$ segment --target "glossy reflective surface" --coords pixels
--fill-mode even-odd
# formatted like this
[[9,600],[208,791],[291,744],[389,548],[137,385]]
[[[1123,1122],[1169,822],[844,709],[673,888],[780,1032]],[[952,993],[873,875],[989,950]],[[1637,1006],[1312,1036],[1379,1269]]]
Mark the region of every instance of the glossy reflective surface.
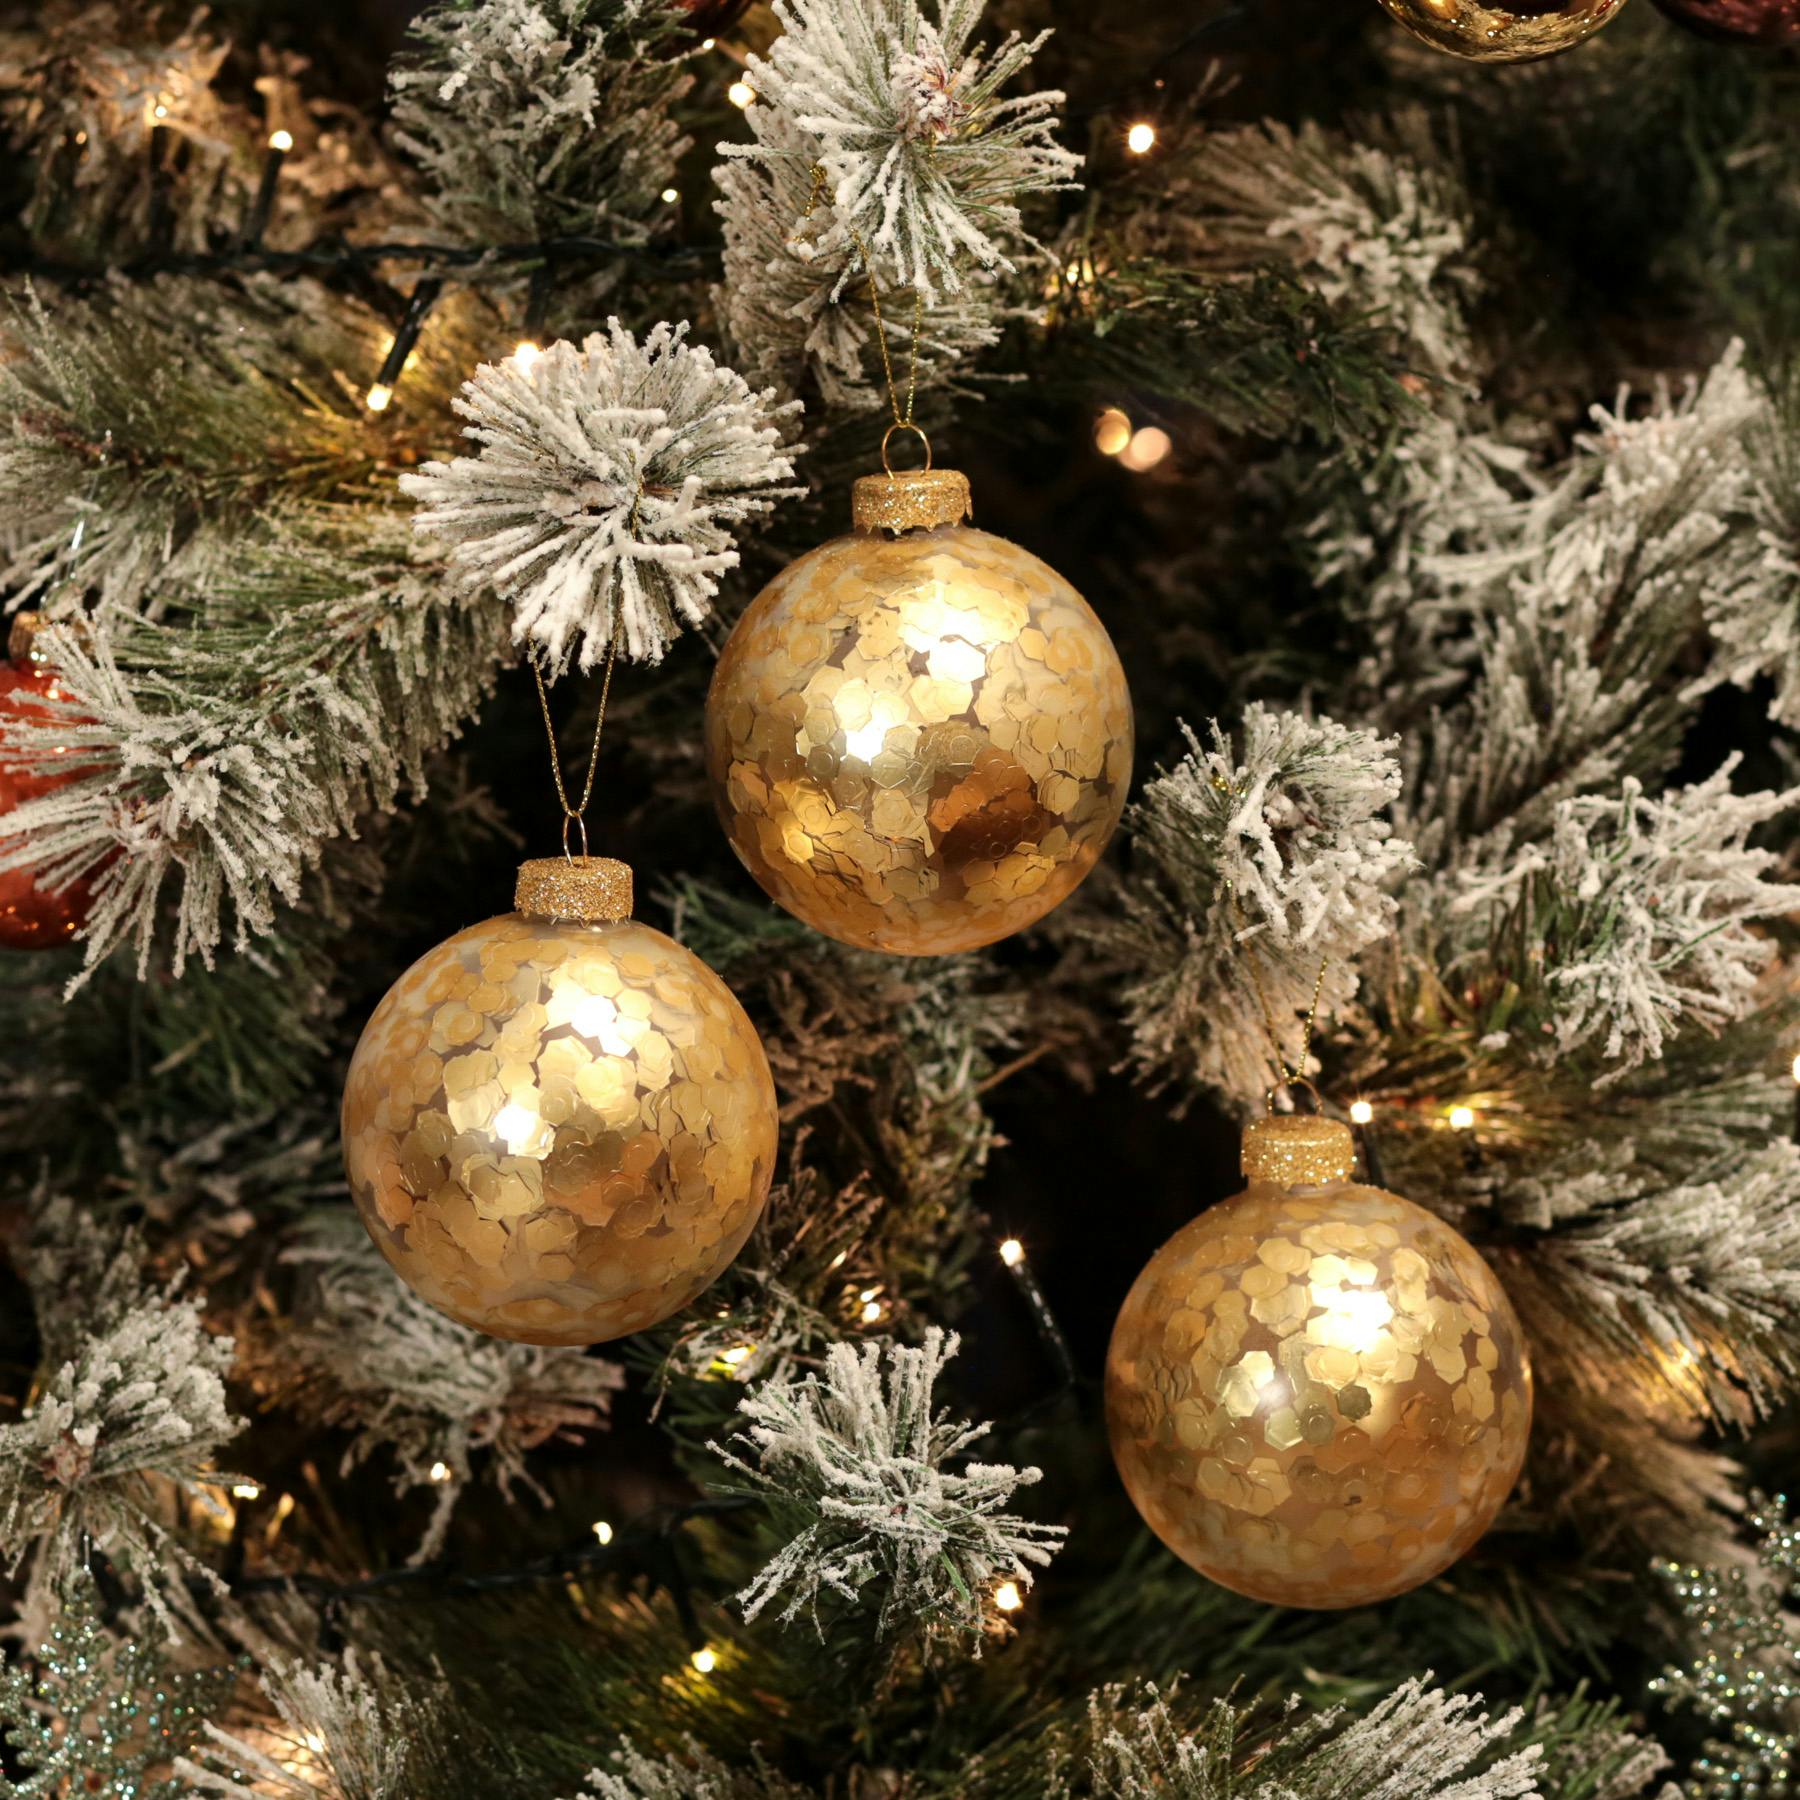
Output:
[[700,959],[652,928],[631,920],[602,925],[555,924],[509,915],[469,928],[426,954],[388,992],[369,1022],[353,1056],[342,1107],[347,1176],[365,1225],[396,1271],[425,1299],[463,1323],[498,1336],[539,1343],[582,1344],[638,1332],[686,1306],[729,1265],[762,1211],[778,1140],[775,1092],[758,1034],[728,988]]
[[1435,47],[1471,61],[1525,61],[1552,55],[1577,45],[1615,17],[1625,0],[1517,0],[1511,6],[1489,6],[1474,0],[1381,0],[1381,4],[1406,28]]
[[1459,1558],[1490,1524],[1517,1477],[1527,1448],[1532,1406],[1530,1367],[1518,1319],[1492,1271],[1464,1239],[1427,1211],[1382,1190],[1342,1182],[1289,1190],[1261,1181],[1183,1227],[1146,1266],[1121,1309],[1107,1358],[1106,1405],[1114,1457],[1133,1502],[1163,1542],[1203,1574],[1238,1592],[1277,1604],[1338,1609],[1389,1597],[1427,1580]]
[[[21,949],[47,948],[71,942],[86,921],[92,901],[91,883],[86,877],[53,893],[39,886],[29,867],[0,871],[0,946]],[[4,757],[8,721],[43,723],[48,715],[38,702],[63,698],[58,677],[51,668],[29,660],[0,661],[0,759]],[[7,767],[0,761],[0,817],[73,779],[80,771],[42,773]]]
[[1007,540],[954,524],[894,537],[864,532],[831,541],[790,564],[752,604],[724,648],[706,705],[708,767],[722,819],[739,856],[766,891],[795,916],[844,943],[904,954],[943,954],[990,943],[1023,928],[1062,902],[1094,865],[1116,826],[1129,788],[1133,720],[1124,674],[1105,628],[1077,592],[1042,561]]

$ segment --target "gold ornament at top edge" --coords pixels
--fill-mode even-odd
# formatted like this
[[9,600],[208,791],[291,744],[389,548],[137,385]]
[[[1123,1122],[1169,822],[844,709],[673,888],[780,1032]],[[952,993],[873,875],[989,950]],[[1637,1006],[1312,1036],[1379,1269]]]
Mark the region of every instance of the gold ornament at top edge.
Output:
[[589,923],[613,923],[631,918],[634,895],[632,870],[628,864],[608,857],[556,857],[527,860],[520,865],[515,888],[515,910],[525,917],[546,921]]
[[972,496],[967,476],[950,469],[930,469],[859,477],[853,485],[853,521],[857,530],[899,532],[958,523],[972,515]]
[[1243,1130],[1240,1170],[1248,1180],[1273,1182],[1280,1186],[1319,1185],[1349,1178],[1354,1168],[1354,1139],[1348,1127],[1339,1121],[1317,1116],[1284,1114],[1255,1119]]

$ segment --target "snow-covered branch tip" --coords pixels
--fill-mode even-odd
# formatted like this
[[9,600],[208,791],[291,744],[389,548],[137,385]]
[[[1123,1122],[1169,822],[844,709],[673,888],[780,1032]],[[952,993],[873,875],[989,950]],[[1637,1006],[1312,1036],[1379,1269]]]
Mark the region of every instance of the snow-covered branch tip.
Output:
[[242,1427],[229,1409],[224,1378],[232,1362],[233,1341],[207,1332],[198,1301],[147,1284],[136,1244],[107,1248],[74,1207],[55,1203],[41,1214],[40,1231],[63,1241],[34,1255],[33,1284],[50,1364],[39,1392],[16,1423],[0,1427],[0,1557],[9,1571],[33,1556],[32,1585],[40,1595],[63,1590],[91,1544],[137,1575],[153,1608],[172,1630],[169,1599],[201,1565],[172,1542],[162,1518],[168,1491],[231,1480],[212,1471],[216,1450]]
[[[1429,1685],[1430,1675],[1402,1684],[1362,1717],[1347,1721],[1341,1709],[1305,1713],[1294,1700],[1278,1722],[1220,1699],[1195,1712],[1179,1706],[1179,1691],[1107,1687],[1090,1697],[1086,1755],[1054,1771],[1046,1800],[1073,1800],[1077,1794],[1104,1800],[1264,1800],[1468,1800],[1540,1800],[1541,1748],[1532,1744],[1497,1755],[1522,1719],[1519,1710],[1494,1719],[1479,1710],[1479,1697],[1447,1694]],[[1256,1774],[1247,1785],[1241,1779],[1252,1763]]]
[[654,663],[681,629],[707,617],[720,575],[738,562],[731,528],[802,490],[784,485],[794,473],[777,421],[796,406],[776,404],[686,339],[687,325],[658,324],[641,343],[615,319],[577,345],[562,339],[528,363],[516,357],[479,368],[454,404],[481,451],[400,476],[401,489],[420,504],[415,526],[450,545],[452,568],[469,588],[493,587],[514,609],[513,637],[558,671],[576,654],[583,670],[600,661],[617,627],[625,655]]
[[225,1800],[412,1800],[423,1791],[450,1791],[426,1785],[432,1778],[445,1779],[457,1746],[442,1682],[391,1672],[379,1656],[362,1656],[353,1647],[338,1661],[309,1666],[297,1661],[272,1661],[261,1677],[270,1715],[260,1728],[237,1734],[206,1724],[207,1743],[195,1758],[177,1757],[173,1772],[190,1785],[181,1792],[223,1796]]
[[1149,783],[1128,820],[1142,854],[1142,871],[1124,888],[1119,916],[1092,928],[1125,968],[1135,1058],[1146,1071],[1163,1076],[1184,1072],[1242,1095],[1260,1094],[1268,1079],[1272,1029],[1287,1060],[1300,1054],[1300,1022],[1317,990],[1320,1017],[1342,1011],[1357,992],[1354,956],[1390,931],[1396,903],[1386,889],[1416,858],[1381,815],[1401,789],[1396,739],[1254,704],[1245,710],[1239,751],[1215,722],[1210,747],[1188,732],[1189,753]]
[[1800,804],[1800,789],[1742,795],[1731,792],[1735,755],[1708,780],[1664,796],[1648,797],[1636,777],[1626,777],[1617,796],[1577,795],[1556,805],[1549,843],[1528,845],[1495,871],[1470,873],[1455,905],[1462,911],[1499,899],[1522,908],[1528,958],[1543,977],[1541,1032],[1544,1052],[1560,1058],[1594,1048],[1612,1067],[1599,1079],[1610,1082],[1657,1056],[1685,1023],[1715,1033],[1752,1009],[1758,977],[1776,953],[1773,944],[1750,928],[1755,921],[1800,909],[1800,886],[1765,879],[1779,858],[1747,843],[1753,829]]
[[[663,0],[493,0],[474,6],[452,2],[427,9],[411,26],[408,49],[391,74],[394,141],[420,167],[428,187],[423,202],[440,227],[471,242],[515,242],[560,236],[590,236],[640,244],[673,215],[661,198],[690,142],[667,113],[693,86],[680,57],[685,16]],[[614,284],[624,271],[616,262],[604,282]]]
[[786,1590],[785,1624],[805,1612],[823,1633],[818,1606],[829,1597],[856,1607],[870,1583],[881,1589],[878,1636],[916,1623],[926,1631],[978,1634],[992,1622],[989,1597],[1003,1578],[1029,1588],[1035,1568],[1047,1567],[1067,1528],[1033,1522],[1001,1510],[1018,1488],[1040,1480],[1040,1470],[966,1461],[968,1451],[989,1427],[959,1422],[933,1408],[934,1382],[960,1342],[934,1326],[917,1348],[879,1342],[832,1345],[821,1376],[765,1381],[739,1401],[755,1460],[720,1449],[724,1461],[770,1502],[779,1517],[805,1521],[798,1533],[738,1597],[750,1619]]
[[880,292],[881,317],[875,317],[875,291],[860,277],[861,257],[813,180],[814,141],[784,114],[758,105],[749,109],[752,127],[766,159],[724,161],[714,169],[723,238],[722,279],[712,294],[732,357],[749,380],[787,395],[813,390],[828,410],[870,411],[887,405],[881,346],[894,366],[911,366],[921,393],[943,381],[962,361],[999,340],[1002,310],[994,279],[985,276],[930,301],[894,287]]
[[[1014,33],[992,49],[971,49],[985,0],[940,0],[930,11],[917,0],[774,0],[784,31],[764,57],[749,56],[745,74],[757,97],[748,117],[756,142],[720,145],[721,153],[769,165],[802,157],[820,167],[833,224],[816,245],[820,254],[844,258],[840,286],[870,258],[876,280],[917,290],[928,304],[962,287],[969,262],[988,270],[1014,268],[1010,253],[1025,241],[1017,201],[1027,195],[1071,186],[1082,159],[1059,146],[1054,135],[1062,93],[1051,90],[1002,99],[999,91],[1028,65],[1049,34],[1026,41]],[[783,222],[791,232],[804,222],[798,215]],[[783,122],[805,136],[797,144]]]
[[814,1800],[815,1790],[799,1788],[769,1769],[758,1754],[748,1766],[734,1768],[721,1762],[690,1737],[681,1752],[653,1758],[625,1739],[606,1767],[593,1769],[587,1778],[589,1784],[575,1800]]

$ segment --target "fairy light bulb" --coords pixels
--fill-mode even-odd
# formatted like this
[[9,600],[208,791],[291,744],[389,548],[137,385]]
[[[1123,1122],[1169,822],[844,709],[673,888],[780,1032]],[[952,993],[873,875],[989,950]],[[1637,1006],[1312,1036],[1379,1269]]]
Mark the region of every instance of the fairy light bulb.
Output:
[[1144,472],[1161,463],[1172,449],[1172,442],[1167,432],[1156,426],[1145,426],[1132,432],[1128,441],[1118,453],[1120,463],[1134,472]]
[[389,406],[393,398],[393,390],[391,386],[378,382],[369,388],[365,397],[365,405],[369,411],[379,413],[385,411]]
[[1016,1268],[1024,1261],[1025,1251],[1021,1241],[1016,1238],[1009,1238],[1000,1243],[999,1252],[1002,1262],[1009,1268]]
[[1157,140],[1157,134],[1154,126],[1145,121],[1138,121],[1131,125],[1126,135],[1126,144],[1129,152],[1140,156],[1148,153],[1154,146]]
[[1356,1100],[1350,1106],[1349,1115],[1352,1122],[1359,1125],[1367,1125],[1373,1120],[1374,1112],[1372,1104],[1365,1100]]
[[594,1522],[592,1529],[595,1537],[601,1546],[606,1546],[612,1544],[614,1537],[614,1529],[609,1521],[603,1519]]
[[1793,1060],[1791,1072],[1796,1085],[1800,1085],[1800,1053],[1797,1053]]
[[1100,414],[1094,429],[1094,444],[1102,454],[1115,457],[1120,455],[1132,441],[1133,427],[1129,416],[1119,408],[1109,407]]
[[1477,1121],[1474,1110],[1464,1103],[1451,1107],[1447,1116],[1447,1121],[1451,1129],[1457,1131],[1466,1131],[1472,1129]]
[[243,1481],[232,1484],[231,1493],[235,1498],[248,1501],[258,1499],[263,1491],[261,1485],[253,1481]]
[[429,1478],[433,1483],[442,1484],[450,1481],[452,1472],[449,1466],[441,1460],[433,1463],[429,1471]]
[[541,347],[532,339],[522,339],[516,344],[511,359],[516,367],[522,372],[528,372],[544,353]]
[[710,1646],[704,1646],[691,1654],[690,1661],[695,1671],[701,1675],[710,1675],[717,1667],[717,1655]]
[[679,200],[679,190],[671,186],[661,191],[661,200],[666,204],[673,204]]
[[862,1324],[872,1324],[878,1322],[882,1316],[882,1306],[878,1300],[870,1300],[862,1306],[860,1317]]
[[294,148],[294,140],[291,133],[284,129],[278,129],[271,133],[268,139],[268,149],[285,154]]
[[1019,1610],[1023,1604],[1023,1596],[1016,1582],[1007,1579],[999,1585],[994,1594],[994,1603],[1001,1612],[1010,1614]]
[[736,79],[727,88],[727,97],[732,104],[740,109],[747,109],[754,101],[757,93],[747,81]]

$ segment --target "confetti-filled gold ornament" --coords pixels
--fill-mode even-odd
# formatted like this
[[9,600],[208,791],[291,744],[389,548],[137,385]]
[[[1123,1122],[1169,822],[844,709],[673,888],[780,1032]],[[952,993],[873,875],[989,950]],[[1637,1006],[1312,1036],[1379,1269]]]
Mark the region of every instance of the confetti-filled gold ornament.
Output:
[[961,524],[970,504],[967,479],[951,470],[864,478],[855,484],[856,531],[801,556],[756,597],[724,647],[706,705],[707,756],[714,794],[733,847],[766,892],[802,921],[845,943],[902,954],[946,954],[988,944],[1031,924],[1065,899],[1097,862],[1121,815],[1132,765],[1132,712],[1124,674],[1106,630],[1081,596],[1046,564],[1017,545]]
[[1456,1561],[1488,1527],[1516,1480],[1525,1455],[1532,1410],[1531,1372],[1519,1320],[1494,1274],[1468,1242],[1428,1211],[1381,1189],[1351,1184],[1351,1133],[1333,1120],[1284,1116],[1257,1121],[1244,1136],[1245,1191],[1207,1210],[1167,1242],[1144,1269],[1122,1307],[1107,1356],[1106,1405],[1113,1454],[1135,1506],[1170,1549],[1213,1580],[1258,1600],[1326,1610],[1381,1600],[1421,1584]]
[[553,1345],[599,1342],[647,1328],[688,1304],[731,1263],[767,1200],[777,1140],[777,1100],[759,1036],[729,989],[701,960],[656,930],[630,919],[630,870],[606,859],[552,859],[522,866],[515,913],[472,926],[425,954],[385,995],[355,1048],[343,1102],[347,1176],[363,1221],[390,1264],[419,1295],[462,1323],[500,1337]]
[[1479,0],[1380,0],[1387,11],[1412,33],[1438,49],[1472,61],[1513,62],[1542,58],[1570,48],[1588,38],[1616,15],[1625,0],[1513,0],[1512,4],[1488,5]]

